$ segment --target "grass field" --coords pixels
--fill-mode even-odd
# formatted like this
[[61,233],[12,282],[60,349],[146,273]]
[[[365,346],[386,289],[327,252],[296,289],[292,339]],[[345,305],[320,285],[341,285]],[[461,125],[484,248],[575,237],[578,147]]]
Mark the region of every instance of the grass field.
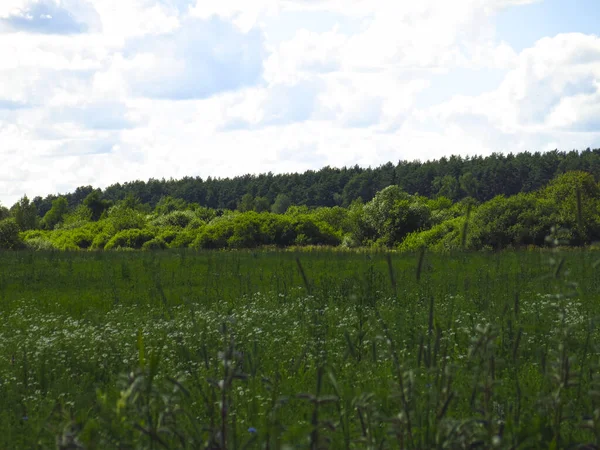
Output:
[[277,449],[288,448],[451,448],[587,448],[600,445],[600,386],[597,318],[600,314],[600,255],[593,252],[522,252],[401,255],[316,252],[4,252],[0,259],[0,448],[116,449],[121,448]]

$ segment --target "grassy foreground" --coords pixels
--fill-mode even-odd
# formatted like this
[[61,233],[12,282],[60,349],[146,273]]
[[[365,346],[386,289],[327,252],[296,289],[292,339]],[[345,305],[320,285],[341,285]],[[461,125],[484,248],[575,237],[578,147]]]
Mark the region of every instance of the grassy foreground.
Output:
[[590,252],[523,252],[398,255],[319,252],[195,252],[187,251],[153,252],[0,252],[0,448],[118,449],[145,448],[235,449],[332,448],[454,448],[596,448],[600,443],[599,334],[596,317],[600,316],[600,255]]

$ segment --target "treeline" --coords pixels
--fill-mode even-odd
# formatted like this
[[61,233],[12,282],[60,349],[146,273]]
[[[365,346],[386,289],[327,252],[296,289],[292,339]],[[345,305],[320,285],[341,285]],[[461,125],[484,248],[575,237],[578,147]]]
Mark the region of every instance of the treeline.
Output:
[[60,250],[163,249],[170,248],[225,249],[252,248],[264,246],[282,247],[316,245],[355,247],[390,248],[413,252],[425,247],[438,252],[461,248],[474,249],[500,249],[509,247],[542,246],[550,244],[587,245],[600,239],[600,186],[591,173],[580,171],[569,171],[556,177],[539,189],[510,196],[500,195],[482,203],[471,195],[456,201],[440,193],[430,197],[410,193],[398,185],[392,184],[375,193],[368,202],[358,198],[346,206],[320,206],[294,205],[285,194],[278,194],[273,205],[250,194],[242,196],[235,209],[216,209],[170,196],[162,196],[154,207],[129,193],[123,200],[110,200],[99,190],[92,190],[77,206],[70,206],[67,197],[58,197],[52,201],[51,207],[41,218],[36,205],[25,196],[9,210],[5,208],[0,211],[0,248],[11,249]]
[[[244,209],[249,204],[248,197],[259,203],[259,207],[269,211],[279,195],[283,195],[290,204],[311,207],[349,207],[352,202],[360,198],[364,202],[370,201],[376,193],[389,186],[396,185],[408,194],[429,197],[444,196],[455,202],[470,196],[479,202],[485,202],[499,195],[511,196],[538,190],[559,174],[577,170],[591,173],[596,180],[600,180],[600,149],[582,151],[508,154],[495,154],[485,157],[467,157],[453,156],[432,161],[401,161],[395,165],[391,162],[376,168],[346,167],[340,169],[327,167],[317,171],[307,171],[301,174],[275,174],[248,175],[225,179],[212,178],[186,177],[179,180],[152,179],[111,185],[101,192],[102,199],[115,203],[131,195],[142,203],[154,208],[163,197],[169,196],[210,208],[227,210]],[[91,186],[83,186],[64,196],[70,208],[78,207],[95,188]],[[58,195],[50,195],[44,198],[36,197],[32,200],[40,216],[44,216]]]

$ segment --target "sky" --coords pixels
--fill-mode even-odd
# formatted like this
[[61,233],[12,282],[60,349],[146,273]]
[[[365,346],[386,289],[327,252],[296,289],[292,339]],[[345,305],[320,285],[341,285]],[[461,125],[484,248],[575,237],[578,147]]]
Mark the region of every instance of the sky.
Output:
[[0,204],[10,206],[22,197],[72,192],[78,186],[106,187],[118,182],[191,176],[229,177],[246,174],[300,172],[325,166],[377,166],[390,161],[435,159],[453,154],[466,156],[571,149],[600,148],[600,4],[597,0],[421,0],[417,2],[377,0],[0,0]]

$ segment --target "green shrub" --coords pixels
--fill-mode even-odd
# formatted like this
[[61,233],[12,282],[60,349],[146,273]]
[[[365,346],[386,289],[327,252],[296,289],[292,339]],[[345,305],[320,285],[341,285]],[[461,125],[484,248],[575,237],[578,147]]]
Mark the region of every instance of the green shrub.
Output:
[[142,250],[159,250],[166,249],[167,245],[165,241],[159,237],[157,237],[145,242],[142,246]]
[[111,238],[103,249],[107,250],[121,248],[126,248],[139,249],[148,241],[154,238],[153,234],[149,230],[131,229],[127,229],[121,231]]
[[53,250],[57,249],[55,245],[48,239],[43,237],[34,237],[25,241],[25,247],[28,249],[38,251],[44,251]]
[[59,249],[64,250],[89,249],[95,238],[94,231],[86,227],[79,228],[70,230],[57,230],[51,233],[50,236],[54,246]]
[[206,227],[199,233],[190,246],[191,247],[197,249],[219,249],[227,247],[228,240],[231,236],[231,233],[227,234],[225,227]]
[[111,223],[116,232],[129,229],[141,229],[145,227],[146,223],[146,217],[142,212],[124,206],[120,204],[110,208],[108,211],[107,221]]
[[111,238],[110,234],[105,232],[101,232],[95,236],[90,247],[90,249],[95,250],[103,250],[108,242]]
[[175,229],[172,228],[162,229],[159,228],[156,232],[157,237],[161,239],[167,244],[169,244],[175,240],[178,235],[179,231]]
[[199,236],[200,231],[196,229],[186,229],[178,232],[173,240],[169,242],[169,248],[185,248],[189,247],[195,240]]
[[433,250],[447,250],[460,247],[460,235],[464,221],[464,217],[460,217],[455,219],[451,219],[439,224],[428,230],[420,231],[416,231],[408,234],[398,247],[402,251],[417,251],[424,247]]
[[11,249],[11,250],[23,248],[24,246],[23,240],[21,238],[19,232],[20,231],[16,221],[12,218],[8,218],[0,221],[0,249]]
[[161,227],[169,226],[174,227],[185,228],[191,222],[197,218],[196,214],[192,211],[183,211],[177,210],[169,213],[165,215],[159,216],[151,222],[153,225]]

